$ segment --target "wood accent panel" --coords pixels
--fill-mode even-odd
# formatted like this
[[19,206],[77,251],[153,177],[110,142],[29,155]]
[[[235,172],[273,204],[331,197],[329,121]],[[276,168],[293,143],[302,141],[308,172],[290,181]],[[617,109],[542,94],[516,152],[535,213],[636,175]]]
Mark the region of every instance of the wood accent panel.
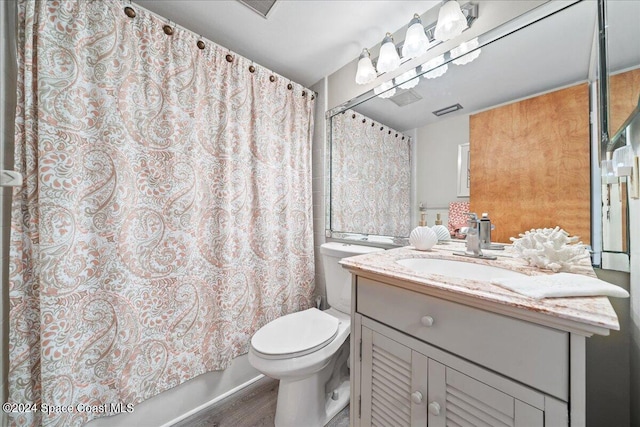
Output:
[[509,238],[531,229],[560,226],[572,235],[579,236],[582,242],[590,244],[590,165],[589,98],[588,85],[584,83],[479,113],[470,116],[470,210],[477,213],[488,212],[496,227],[492,234],[492,241],[510,243]]
[[637,105],[640,97],[640,68],[629,71],[609,77],[609,89],[610,97],[609,101],[610,117],[610,134],[611,138],[615,134]]

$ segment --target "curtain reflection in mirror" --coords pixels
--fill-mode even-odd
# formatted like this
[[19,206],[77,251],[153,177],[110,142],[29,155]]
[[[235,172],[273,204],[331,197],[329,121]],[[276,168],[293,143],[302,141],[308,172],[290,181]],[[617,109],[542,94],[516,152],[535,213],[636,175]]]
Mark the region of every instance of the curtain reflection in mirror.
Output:
[[332,231],[403,237],[408,236],[410,229],[410,200],[411,178],[410,156],[411,138],[352,110],[348,110],[332,118],[331,187],[331,227]]

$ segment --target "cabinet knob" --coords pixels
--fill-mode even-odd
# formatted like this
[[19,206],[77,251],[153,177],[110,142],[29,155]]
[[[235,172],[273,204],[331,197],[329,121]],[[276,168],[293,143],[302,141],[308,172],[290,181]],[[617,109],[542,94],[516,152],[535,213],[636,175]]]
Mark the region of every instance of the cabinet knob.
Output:
[[420,321],[421,324],[426,327],[430,327],[433,325],[434,321],[434,319],[430,316],[423,316]]
[[428,412],[433,415],[436,416],[440,415],[440,407],[439,403],[435,402],[431,402],[428,406]]
[[421,392],[419,391],[415,391],[415,392],[411,394],[411,400],[416,404],[421,404],[423,400],[423,396]]

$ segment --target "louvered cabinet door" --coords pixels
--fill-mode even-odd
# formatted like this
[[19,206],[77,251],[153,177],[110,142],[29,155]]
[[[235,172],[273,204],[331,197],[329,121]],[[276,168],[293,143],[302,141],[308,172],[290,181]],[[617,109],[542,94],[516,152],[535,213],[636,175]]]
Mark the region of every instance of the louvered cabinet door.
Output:
[[428,363],[429,389],[428,401],[430,402],[428,420],[429,427],[544,427],[544,412],[517,399],[440,363],[430,359]]
[[362,384],[361,421],[363,426],[384,427],[396,427],[427,426],[427,408],[426,404],[427,388],[428,360],[426,356],[413,350],[366,327],[362,327],[362,345],[361,380]]

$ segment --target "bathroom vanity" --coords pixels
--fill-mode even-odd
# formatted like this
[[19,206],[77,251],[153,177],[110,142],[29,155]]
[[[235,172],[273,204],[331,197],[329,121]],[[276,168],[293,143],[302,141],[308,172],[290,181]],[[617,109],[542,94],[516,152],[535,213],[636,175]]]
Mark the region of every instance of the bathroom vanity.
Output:
[[[351,426],[397,425],[410,426],[480,425],[485,426],[585,426],[585,339],[593,334],[608,335],[610,329],[619,330],[617,317],[607,297],[581,297],[535,300],[490,284],[491,269],[488,273],[481,269],[490,266],[528,275],[540,275],[549,273],[527,265],[525,261],[515,258],[509,247],[493,261],[454,256],[452,252],[463,250],[462,244],[437,244],[430,252],[401,248],[345,259],[340,263],[352,273],[351,378]],[[400,264],[401,259],[439,259],[450,273],[441,270],[419,269],[420,261]],[[574,272],[596,276],[587,258]]]

